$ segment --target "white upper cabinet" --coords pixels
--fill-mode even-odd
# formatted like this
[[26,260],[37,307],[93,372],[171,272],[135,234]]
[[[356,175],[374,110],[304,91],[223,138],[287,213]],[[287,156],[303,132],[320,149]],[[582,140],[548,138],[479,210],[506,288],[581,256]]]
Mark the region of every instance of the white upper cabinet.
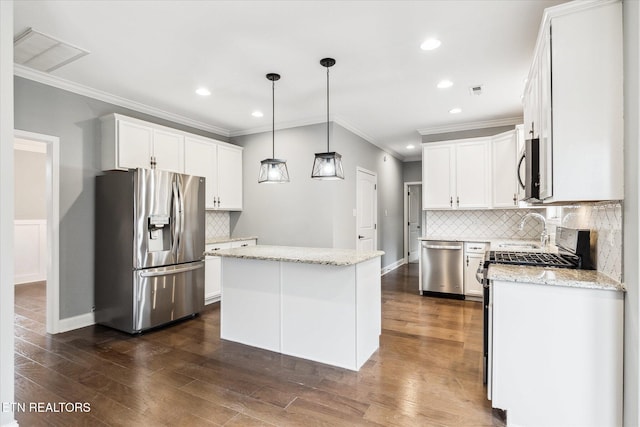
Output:
[[546,9],[524,97],[525,138],[540,137],[540,187],[541,199],[546,202],[567,202],[623,199],[623,112],[622,3],[618,0],[609,0],[598,2],[573,2]]
[[423,170],[422,176],[423,198],[423,209],[446,209],[453,208],[453,195],[455,191],[455,177],[454,173],[455,161],[455,150],[452,145],[432,144],[423,144],[423,160],[422,164]]
[[205,195],[207,209],[214,210],[242,210],[242,200],[243,196],[242,187],[242,148],[225,143],[209,139],[192,137],[187,137],[185,143],[185,173],[195,175],[204,176],[206,180]]
[[242,187],[243,183],[242,174],[242,149],[239,147],[219,144],[217,154],[217,165],[218,209],[229,210],[242,210],[243,204],[243,198]]
[[518,164],[517,153],[517,132],[514,130],[497,135],[492,138],[492,166],[491,170],[492,176],[492,207],[513,208],[518,206],[518,191],[517,168]]
[[116,114],[102,117],[102,139],[101,143],[102,155],[102,170],[145,168],[155,167],[159,169],[180,173],[184,173],[184,136],[180,132]]
[[205,177],[205,207],[211,210],[242,210],[243,205],[242,180],[242,148],[234,145],[116,114],[112,114],[101,118],[102,126],[102,170],[145,168],[151,168]]
[[450,141],[443,143],[431,143],[423,144],[423,209],[459,209],[488,208],[490,203],[489,189],[490,171],[490,138],[478,138],[468,140]]

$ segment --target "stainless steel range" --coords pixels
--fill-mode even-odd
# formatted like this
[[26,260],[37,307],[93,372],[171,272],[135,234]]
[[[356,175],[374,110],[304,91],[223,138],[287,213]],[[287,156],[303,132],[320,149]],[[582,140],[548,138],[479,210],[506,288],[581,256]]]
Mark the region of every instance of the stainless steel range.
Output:
[[490,285],[487,279],[488,268],[492,264],[503,264],[525,266],[553,268],[593,269],[591,254],[590,231],[560,227],[556,227],[556,245],[559,253],[524,252],[506,251],[486,251],[484,263],[480,265],[477,276],[478,280],[483,284],[483,345],[484,361],[483,382],[487,383],[488,367],[489,333],[489,315]]

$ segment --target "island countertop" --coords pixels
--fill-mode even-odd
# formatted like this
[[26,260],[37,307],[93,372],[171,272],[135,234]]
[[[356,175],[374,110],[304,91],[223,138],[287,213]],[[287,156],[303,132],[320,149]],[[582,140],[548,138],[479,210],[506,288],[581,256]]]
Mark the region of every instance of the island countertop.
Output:
[[346,266],[360,263],[383,255],[384,251],[363,251],[348,249],[324,248],[297,247],[285,246],[256,245],[245,247],[221,250],[213,252],[205,252],[205,255],[249,259],[290,262],[342,266]]

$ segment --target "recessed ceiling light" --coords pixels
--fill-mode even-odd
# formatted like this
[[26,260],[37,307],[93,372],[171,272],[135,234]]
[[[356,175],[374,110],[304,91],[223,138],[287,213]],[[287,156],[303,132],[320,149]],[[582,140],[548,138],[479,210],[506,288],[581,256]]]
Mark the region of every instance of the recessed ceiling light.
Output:
[[260,111],[253,111],[251,115],[258,118],[263,117],[263,113]]
[[422,50],[427,50],[427,51],[436,49],[436,48],[440,47],[441,43],[441,41],[437,39],[433,38],[432,38],[425,40],[420,46]]
[[210,96],[211,94],[211,93],[208,89],[204,87],[200,87],[195,91],[196,93],[197,94],[201,96]]
[[458,107],[456,107],[449,110],[449,113],[453,114],[457,114],[462,112],[462,109]]
[[440,81],[437,85],[438,88],[442,89],[449,88],[453,86],[453,82],[445,79],[445,80]]
[[415,145],[411,144],[410,144],[406,146],[407,149],[411,149],[410,150],[415,148]]

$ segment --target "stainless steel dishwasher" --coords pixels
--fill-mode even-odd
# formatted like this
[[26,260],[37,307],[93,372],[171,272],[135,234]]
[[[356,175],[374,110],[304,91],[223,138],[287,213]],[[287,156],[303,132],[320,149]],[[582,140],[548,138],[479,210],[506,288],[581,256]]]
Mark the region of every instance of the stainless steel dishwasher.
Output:
[[422,295],[444,296],[459,299],[464,299],[464,288],[463,284],[464,280],[463,267],[463,242],[449,241],[441,241],[425,240],[421,242],[420,273],[419,288]]

